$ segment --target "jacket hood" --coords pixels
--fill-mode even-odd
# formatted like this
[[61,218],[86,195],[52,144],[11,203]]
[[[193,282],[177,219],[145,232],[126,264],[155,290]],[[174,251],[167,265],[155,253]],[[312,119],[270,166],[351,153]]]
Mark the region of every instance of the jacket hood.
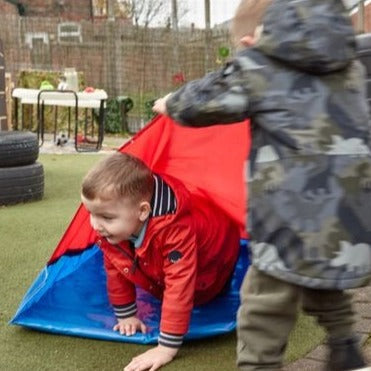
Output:
[[274,0],[267,10],[263,23],[263,31],[260,39],[255,48],[268,56],[279,60],[295,68],[314,74],[325,74],[345,68],[355,57],[355,37],[350,18],[344,5],[341,0]]

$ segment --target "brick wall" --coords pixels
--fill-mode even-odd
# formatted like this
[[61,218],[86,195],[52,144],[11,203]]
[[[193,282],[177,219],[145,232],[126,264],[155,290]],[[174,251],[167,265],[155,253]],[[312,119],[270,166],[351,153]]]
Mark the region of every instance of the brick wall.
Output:
[[365,32],[371,32],[371,4],[368,4],[365,9]]
[[7,120],[6,111],[5,92],[5,60],[4,56],[3,51],[2,41],[0,39],[0,131],[5,130],[7,130]]
[[7,2],[3,0],[0,0],[0,14],[15,15],[19,14],[18,13],[17,7],[14,5]]
[[[371,3],[367,3],[365,4],[364,17],[364,32],[366,33],[370,33],[371,31]],[[355,10],[352,14],[351,16],[354,27],[356,31],[360,31],[360,23],[359,16],[357,10]]]
[[[83,20],[92,20],[93,17],[92,4],[91,0],[20,0],[19,3],[24,9],[24,16],[29,17],[56,17],[62,20],[80,21]],[[18,12],[17,6],[10,4],[4,0],[0,0],[0,14],[14,15],[19,13]],[[128,19],[126,14],[119,13],[116,6],[116,18],[131,23],[132,21]],[[97,21],[107,18],[95,15],[97,16],[93,19]]]
[[91,18],[91,0],[22,0],[22,4],[24,4],[26,11],[26,16],[38,16],[59,17],[63,19],[76,20],[87,19]]
[[[23,0],[19,2],[24,6],[25,12],[24,16],[54,17],[58,17],[62,19],[76,20],[91,19],[91,0]],[[13,15],[18,15],[18,10],[16,6],[3,0],[0,0],[0,14]]]

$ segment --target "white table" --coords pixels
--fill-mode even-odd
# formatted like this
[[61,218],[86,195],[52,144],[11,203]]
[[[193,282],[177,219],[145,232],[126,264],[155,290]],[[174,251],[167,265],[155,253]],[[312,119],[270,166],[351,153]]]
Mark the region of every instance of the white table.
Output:
[[[75,108],[75,147],[77,151],[83,151],[100,150],[103,141],[104,131],[104,111],[106,106],[107,94],[104,90],[96,90],[93,92],[76,92],[68,90],[44,90],[20,88],[15,88],[12,93],[12,96],[15,100],[15,127],[18,128],[18,105],[22,106],[27,104],[32,105],[37,105],[37,129],[40,145],[42,145],[44,140],[44,106],[63,107]],[[79,146],[78,135],[78,108],[91,109],[99,109],[98,128],[98,138],[94,143],[96,147],[88,146]],[[56,119],[55,117],[54,134],[54,139],[56,136]],[[70,114],[69,117],[68,135],[70,131]],[[84,133],[86,139],[86,126],[85,124]]]

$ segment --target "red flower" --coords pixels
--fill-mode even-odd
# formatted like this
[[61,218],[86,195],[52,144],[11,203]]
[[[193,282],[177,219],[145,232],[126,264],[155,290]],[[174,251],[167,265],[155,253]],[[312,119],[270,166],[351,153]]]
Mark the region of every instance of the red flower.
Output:
[[182,84],[186,81],[185,76],[183,72],[179,72],[177,73],[172,76],[172,80],[174,85],[178,85]]

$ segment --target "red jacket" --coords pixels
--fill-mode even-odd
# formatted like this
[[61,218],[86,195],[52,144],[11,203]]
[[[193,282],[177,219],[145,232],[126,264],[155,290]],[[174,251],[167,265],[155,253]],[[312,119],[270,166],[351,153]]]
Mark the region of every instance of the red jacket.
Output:
[[175,334],[185,334],[188,330],[191,312],[194,304],[198,305],[208,302],[220,292],[233,272],[239,251],[239,231],[237,226],[219,209],[209,201],[199,197],[192,196],[182,184],[176,179],[160,175],[174,192],[177,200],[177,208],[176,213],[150,218],[142,245],[134,251],[129,246],[127,240],[119,244],[120,249],[111,245],[104,239],[99,243],[103,252],[107,278],[108,295],[112,305],[124,305],[135,301],[135,284],[162,300],[162,309],[160,331]]

